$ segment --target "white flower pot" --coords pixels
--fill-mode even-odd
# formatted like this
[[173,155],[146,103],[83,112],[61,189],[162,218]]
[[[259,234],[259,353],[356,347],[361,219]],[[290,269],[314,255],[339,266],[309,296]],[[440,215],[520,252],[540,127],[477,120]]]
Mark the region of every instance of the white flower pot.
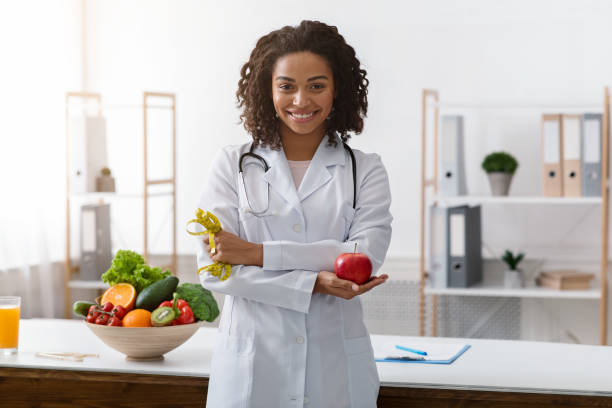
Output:
[[508,270],[510,269],[504,271],[504,287],[512,289],[516,288],[520,288],[524,287],[524,282],[523,273],[520,268],[516,270]]
[[502,172],[491,172],[487,173],[490,185],[491,191],[493,196],[507,196],[508,194],[513,175],[514,174]]

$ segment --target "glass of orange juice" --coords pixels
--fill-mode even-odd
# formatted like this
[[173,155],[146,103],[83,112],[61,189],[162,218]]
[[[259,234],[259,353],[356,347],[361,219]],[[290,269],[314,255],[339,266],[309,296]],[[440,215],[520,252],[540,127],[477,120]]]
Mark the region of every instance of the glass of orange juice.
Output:
[[20,314],[20,308],[21,298],[17,296],[0,296],[0,355],[9,355],[17,353],[18,345],[19,324]]

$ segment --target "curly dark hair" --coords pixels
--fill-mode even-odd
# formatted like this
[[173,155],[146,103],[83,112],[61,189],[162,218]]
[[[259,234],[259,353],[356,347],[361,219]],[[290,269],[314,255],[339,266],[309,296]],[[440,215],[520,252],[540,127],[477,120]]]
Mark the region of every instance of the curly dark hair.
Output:
[[243,65],[236,95],[238,103],[238,107],[242,109],[240,120],[257,145],[268,146],[275,150],[280,150],[281,144],[279,125],[271,95],[272,74],[276,61],[282,56],[296,52],[309,51],[326,59],[333,73],[335,91],[334,110],[329,120],[325,121],[327,126],[325,133],[328,137],[328,145],[336,145],[335,134],[339,134],[344,143],[351,137],[347,132],[361,133],[363,126],[363,119],[367,114],[367,89],[369,82],[366,77],[367,71],[361,68],[354,49],[348,44],[335,26],[330,26],[318,21],[302,21],[297,27],[287,26],[261,37],[252,51],[248,62]]

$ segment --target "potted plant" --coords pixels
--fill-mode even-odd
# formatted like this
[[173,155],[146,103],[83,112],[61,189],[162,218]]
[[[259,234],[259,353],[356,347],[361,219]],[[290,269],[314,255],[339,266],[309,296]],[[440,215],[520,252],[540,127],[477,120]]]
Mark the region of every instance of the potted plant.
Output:
[[482,162],[482,167],[488,175],[492,193],[495,196],[507,196],[513,175],[518,167],[518,162],[511,154],[504,152],[494,152],[487,155]]
[[107,167],[101,168],[101,175],[96,178],[96,192],[115,192],[115,181],[111,174],[111,170]]
[[519,253],[515,256],[512,251],[506,250],[502,258],[508,267],[504,272],[504,286],[508,288],[519,288],[524,286],[524,281],[522,271],[517,265],[522,261],[524,257],[524,253]]

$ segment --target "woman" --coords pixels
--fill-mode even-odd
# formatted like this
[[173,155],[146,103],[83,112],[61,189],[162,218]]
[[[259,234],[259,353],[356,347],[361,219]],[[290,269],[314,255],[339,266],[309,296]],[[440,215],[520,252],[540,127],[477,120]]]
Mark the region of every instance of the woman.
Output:
[[213,357],[207,407],[376,407],[379,382],[368,332],[364,324],[359,296],[386,280],[388,276],[374,277],[362,285],[338,278],[333,272],[334,260],[342,253],[357,250],[371,258],[374,275],[383,263],[391,235],[390,192],[387,174],[378,155],[349,150],[342,143],[350,138],[348,132],[361,133],[367,109],[367,78],[353,50],[335,28],[319,22],[303,21],[298,27],[283,27],[261,38],[242,69],[237,95],[243,124],[254,140],[241,146],[225,147],[213,160],[199,207],[217,216],[224,230],[215,235],[215,248],[212,254],[208,238],[199,239],[198,268],[216,261],[232,264],[231,276],[224,281],[207,272],[200,274],[203,287],[226,295],[219,328],[219,337]]

